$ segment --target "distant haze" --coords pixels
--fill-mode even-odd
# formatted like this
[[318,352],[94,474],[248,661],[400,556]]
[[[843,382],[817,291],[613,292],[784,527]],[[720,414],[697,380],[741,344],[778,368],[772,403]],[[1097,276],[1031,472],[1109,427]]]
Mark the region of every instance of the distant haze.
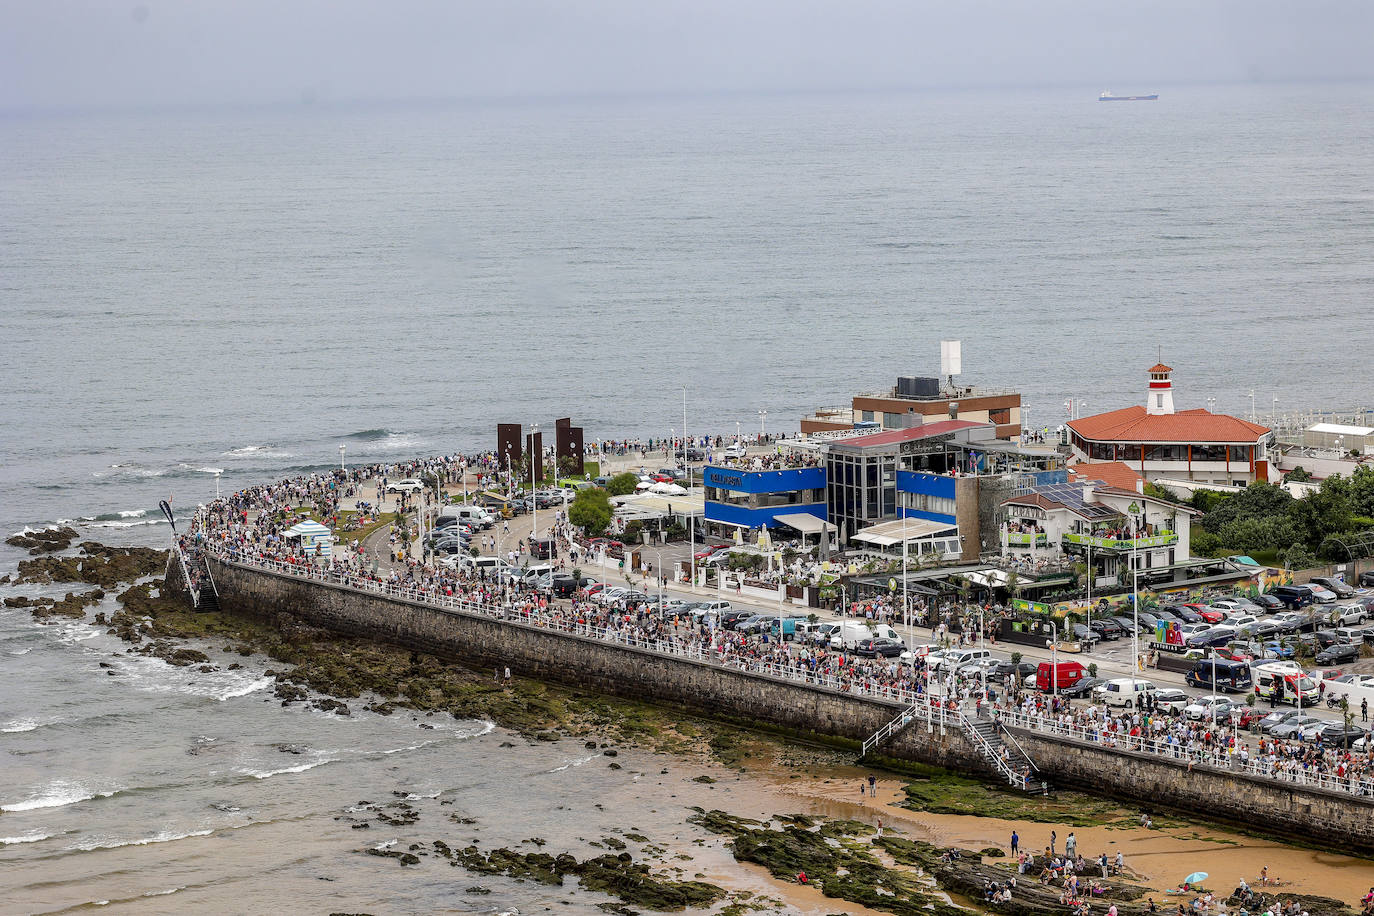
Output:
[[1368,79],[1374,76],[1374,2],[1189,0],[1067,2],[1060,0],[914,2],[910,0],[689,0],[495,0],[486,4],[449,0],[224,0],[101,2],[94,0],[0,1],[0,109],[275,102],[469,98],[613,93],[825,90],[1075,84],[1124,92],[1198,81]]

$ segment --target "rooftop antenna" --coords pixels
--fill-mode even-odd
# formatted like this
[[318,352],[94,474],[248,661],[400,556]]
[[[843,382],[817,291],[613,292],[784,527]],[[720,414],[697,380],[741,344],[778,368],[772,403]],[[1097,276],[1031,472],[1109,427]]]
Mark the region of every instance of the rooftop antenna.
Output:
[[961,359],[961,340],[942,340],[940,344],[941,350],[941,374],[946,380],[948,387],[952,389],[954,376],[962,374]]

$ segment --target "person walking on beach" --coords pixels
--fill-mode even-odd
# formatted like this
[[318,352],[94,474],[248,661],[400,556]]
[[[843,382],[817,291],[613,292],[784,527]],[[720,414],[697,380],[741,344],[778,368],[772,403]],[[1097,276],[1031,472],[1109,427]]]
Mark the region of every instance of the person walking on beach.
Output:
[[1018,854],[1019,844],[1019,837],[1016,831],[1014,829],[1011,835],[1010,846],[1012,856],[1014,857]]
[[876,777],[871,774],[868,777],[869,792],[870,796],[876,797]]
[[1065,845],[1065,855],[1070,858],[1074,857],[1076,850],[1076,837],[1072,830],[1066,838]]
[[1051,831],[1050,846],[1050,852],[1052,856],[1055,854],[1055,848],[1057,840],[1057,832],[1053,830]]

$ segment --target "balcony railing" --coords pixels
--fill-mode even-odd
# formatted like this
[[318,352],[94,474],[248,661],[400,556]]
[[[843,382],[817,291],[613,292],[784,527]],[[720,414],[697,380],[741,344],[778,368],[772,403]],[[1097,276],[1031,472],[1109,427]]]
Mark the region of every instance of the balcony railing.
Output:
[[1115,550],[1149,549],[1171,546],[1178,543],[1178,534],[1166,531],[1157,535],[1126,539],[1107,537],[1100,537],[1066,532],[1063,536],[1064,543],[1079,546],[1089,546],[1096,549]]
[[1021,547],[1048,547],[1048,536],[1045,532],[1035,533],[1013,533],[1005,533],[1005,539],[1008,546]]

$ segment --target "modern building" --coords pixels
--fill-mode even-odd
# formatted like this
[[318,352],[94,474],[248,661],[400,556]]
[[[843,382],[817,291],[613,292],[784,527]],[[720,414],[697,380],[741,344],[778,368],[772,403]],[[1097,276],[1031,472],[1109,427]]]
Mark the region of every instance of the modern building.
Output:
[[[816,533],[827,519],[826,472],[822,466],[770,470],[749,470],[731,467],[709,465],[702,470],[705,495],[705,520],[719,535],[732,528],[751,530],[788,525],[806,533]],[[793,516],[810,516],[813,522]]]
[[1305,429],[1303,435],[1303,446],[1310,448],[1321,448],[1338,450],[1342,453],[1354,452],[1360,455],[1369,455],[1374,447],[1374,428],[1369,427],[1329,423],[1317,423]]
[[1137,570],[1142,584],[1173,580],[1177,568],[1189,560],[1190,526],[1194,510],[1129,489],[1081,479],[1069,482],[1036,487],[1002,501],[1007,516],[1000,530],[1003,556],[1029,558],[1033,561],[1058,559],[1066,555],[1082,558],[1095,572],[1095,586],[1106,587],[1129,583],[1126,577]]
[[1149,368],[1146,406],[1134,406],[1069,421],[1069,443],[1074,457],[1081,462],[1123,462],[1149,481],[1165,478],[1238,486],[1270,479],[1271,449],[1275,440],[1270,429],[1232,416],[1213,413],[1204,409],[1175,411],[1170,367],[1160,364]]
[[891,430],[908,428],[919,423],[931,423],[940,420],[955,419],[993,425],[995,438],[1014,439],[1021,434],[1021,396],[1019,392],[950,384],[934,377],[900,377],[891,389],[856,394],[848,407],[821,408],[799,421],[802,434],[831,433],[868,429]]

